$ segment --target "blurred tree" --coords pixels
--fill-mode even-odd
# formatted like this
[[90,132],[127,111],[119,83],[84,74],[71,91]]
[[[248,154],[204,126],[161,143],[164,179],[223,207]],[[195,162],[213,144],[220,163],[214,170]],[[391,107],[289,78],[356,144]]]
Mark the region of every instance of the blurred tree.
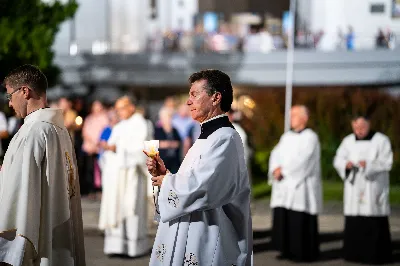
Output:
[[74,16],[78,6],[75,0],[62,1],[56,0],[0,0],[0,80],[2,81],[7,73],[14,68],[24,64],[32,64],[38,66],[46,74],[50,86],[54,85],[57,81],[60,71],[53,63],[54,52],[52,50],[52,46],[56,35],[62,22]]

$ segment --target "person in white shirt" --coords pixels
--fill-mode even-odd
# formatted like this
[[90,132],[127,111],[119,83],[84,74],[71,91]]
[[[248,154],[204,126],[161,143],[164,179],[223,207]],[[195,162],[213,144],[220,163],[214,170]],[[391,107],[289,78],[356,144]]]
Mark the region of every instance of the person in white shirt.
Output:
[[306,127],[309,117],[308,109],[302,105],[297,105],[292,107],[291,114],[291,130],[283,134],[279,142],[274,148],[271,153],[269,164],[269,183],[272,184],[272,193],[270,205],[273,210],[273,218],[272,241],[274,248],[280,252],[279,259],[288,259],[298,261],[313,261],[317,259],[319,255],[319,246],[318,215],[322,210],[322,193],[320,159],[320,144],[317,134],[311,129]]
[[63,113],[61,109],[46,108],[46,100],[47,80],[43,73],[36,67],[31,65],[23,65],[10,73],[4,80],[10,107],[14,109],[17,116],[24,118],[24,123],[12,139],[6,152],[0,178],[0,262],[15,266],[48,266],[52,265],[63,266],[85,266],[85,259],[81,204],[78,172],[73,145],[63,120]]
[[148,124],[143,115],[137,112],[134,99],[128,96],[122,96],[115,104],[115,109],[121,121],[116,124],[113,129],[109,140],[100,144],[105,151],[110,151],[114,152],[116,156],[112,161],[113,165],[107,165],[107,174],[113,177],[106,177],[109,181],[107,191],[102,198],[102,202],[99,223],[99,228],[105,231],[104,253],[108,255],[126,255],[130,257],[137,257],[148,253],[150,248],[147,234],[148,230],[147,225],[147,178],[151,178],[147,170],[146,163],[146,157],[143,153],[143,142],[149,138]]
[[169,173],[158,155],[155,160],[149,158],[147,162],[148,170],[152,175],[153,186],[160,186],[160,191],[158,197],[159,225],[149,265],[153,266],[170,265],[174,266],[191,265],[227,265],[248,266],[252,265],[252,224],[250,212],[250,191],[248,173],[244,157],[244,149],[239,135],[225,114],[231,107],[233,96],[232,87],[229,76],[218,70],[205,70],[192,74],[189,80],[191,86],[187,102],[193,119],[201,123],[201,134],[189,151],[176,174]]
[[344,240],[343,245],[344,259],[348,261],[369,264],[385,264],[390,262],[392,258],[391,238],[389,224],[390,207],[389,196],[389,171],[391,170],[393,162],[393,154],[389,138],[380,132],[376,132],[370,129],[370,122],[368,117],[361,115],[356,115],[352,121],[353,133],[344,138],[337,151],[334,160],[334,166],[340,176],[344,182],[344,213],[345,217]]

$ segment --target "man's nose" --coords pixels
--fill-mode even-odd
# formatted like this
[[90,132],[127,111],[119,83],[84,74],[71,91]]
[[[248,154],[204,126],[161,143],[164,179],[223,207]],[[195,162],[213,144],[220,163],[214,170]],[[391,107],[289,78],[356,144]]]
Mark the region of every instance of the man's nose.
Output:
[[12,104],[12,102],[10,100],[8,104],[9,104],[9,107],[13,107]]
[[186,103],[186,104],[190,106],[191,104],[192,106],[192,102],[189,97]]

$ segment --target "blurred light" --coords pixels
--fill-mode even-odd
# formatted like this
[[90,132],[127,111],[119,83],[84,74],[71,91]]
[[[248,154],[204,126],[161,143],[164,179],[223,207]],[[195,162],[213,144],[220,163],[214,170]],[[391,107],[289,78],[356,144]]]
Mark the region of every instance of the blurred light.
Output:
[[81,116],[77,116],[75,120],[75,124],[78,126],[82,125],[83,121],[83,118]]
[[244,99],[243,104],[247,107],[251,109],[253,109],[254,108],[256,104],[255,103],[250,97],[246,96]]
[[70,46],[70,54],[71,56],[75,56],[78,52],[78,47],[76,43],[72,43]]
[[102,41],[97,41],[97,40],[93,42],[92,47],[92,54],[105,54],[107,52],[108,46],[106,42]]

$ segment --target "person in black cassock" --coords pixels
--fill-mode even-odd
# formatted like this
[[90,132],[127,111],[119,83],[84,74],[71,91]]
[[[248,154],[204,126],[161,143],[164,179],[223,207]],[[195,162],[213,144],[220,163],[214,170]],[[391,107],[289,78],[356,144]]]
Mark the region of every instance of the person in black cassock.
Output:
[[389,175],[393,162],[393,154],[390,141],[388,137],[381,133],[370,130],[370,122],[368,117],[360,115],[353,117],[352,123],[353,133],[344,138],[337,151],[334,161],[334,166],[344,182],[344,209],[345,221],[343,255],[345,260],[355,262],[369,264],[385,264],[390,262],[392,258],[391,238],[389,224],[390,207],[389,198]]
[[311,129],[306,127],[308,121],[309,113],[307,107],[300,105],[292,106],[291,115],[291,130],[283,134],[279,142],[273,150],[270,157],[269,166],[269,182],[272,186],[271,206],[273,213],[272,243],[274,248],[280,252],[278,259],[287,259],[297,261],[313,261],[317,259],[319,255],[318,215],[322,210],[322,196],[320,162],[320,144],[317,134]]

